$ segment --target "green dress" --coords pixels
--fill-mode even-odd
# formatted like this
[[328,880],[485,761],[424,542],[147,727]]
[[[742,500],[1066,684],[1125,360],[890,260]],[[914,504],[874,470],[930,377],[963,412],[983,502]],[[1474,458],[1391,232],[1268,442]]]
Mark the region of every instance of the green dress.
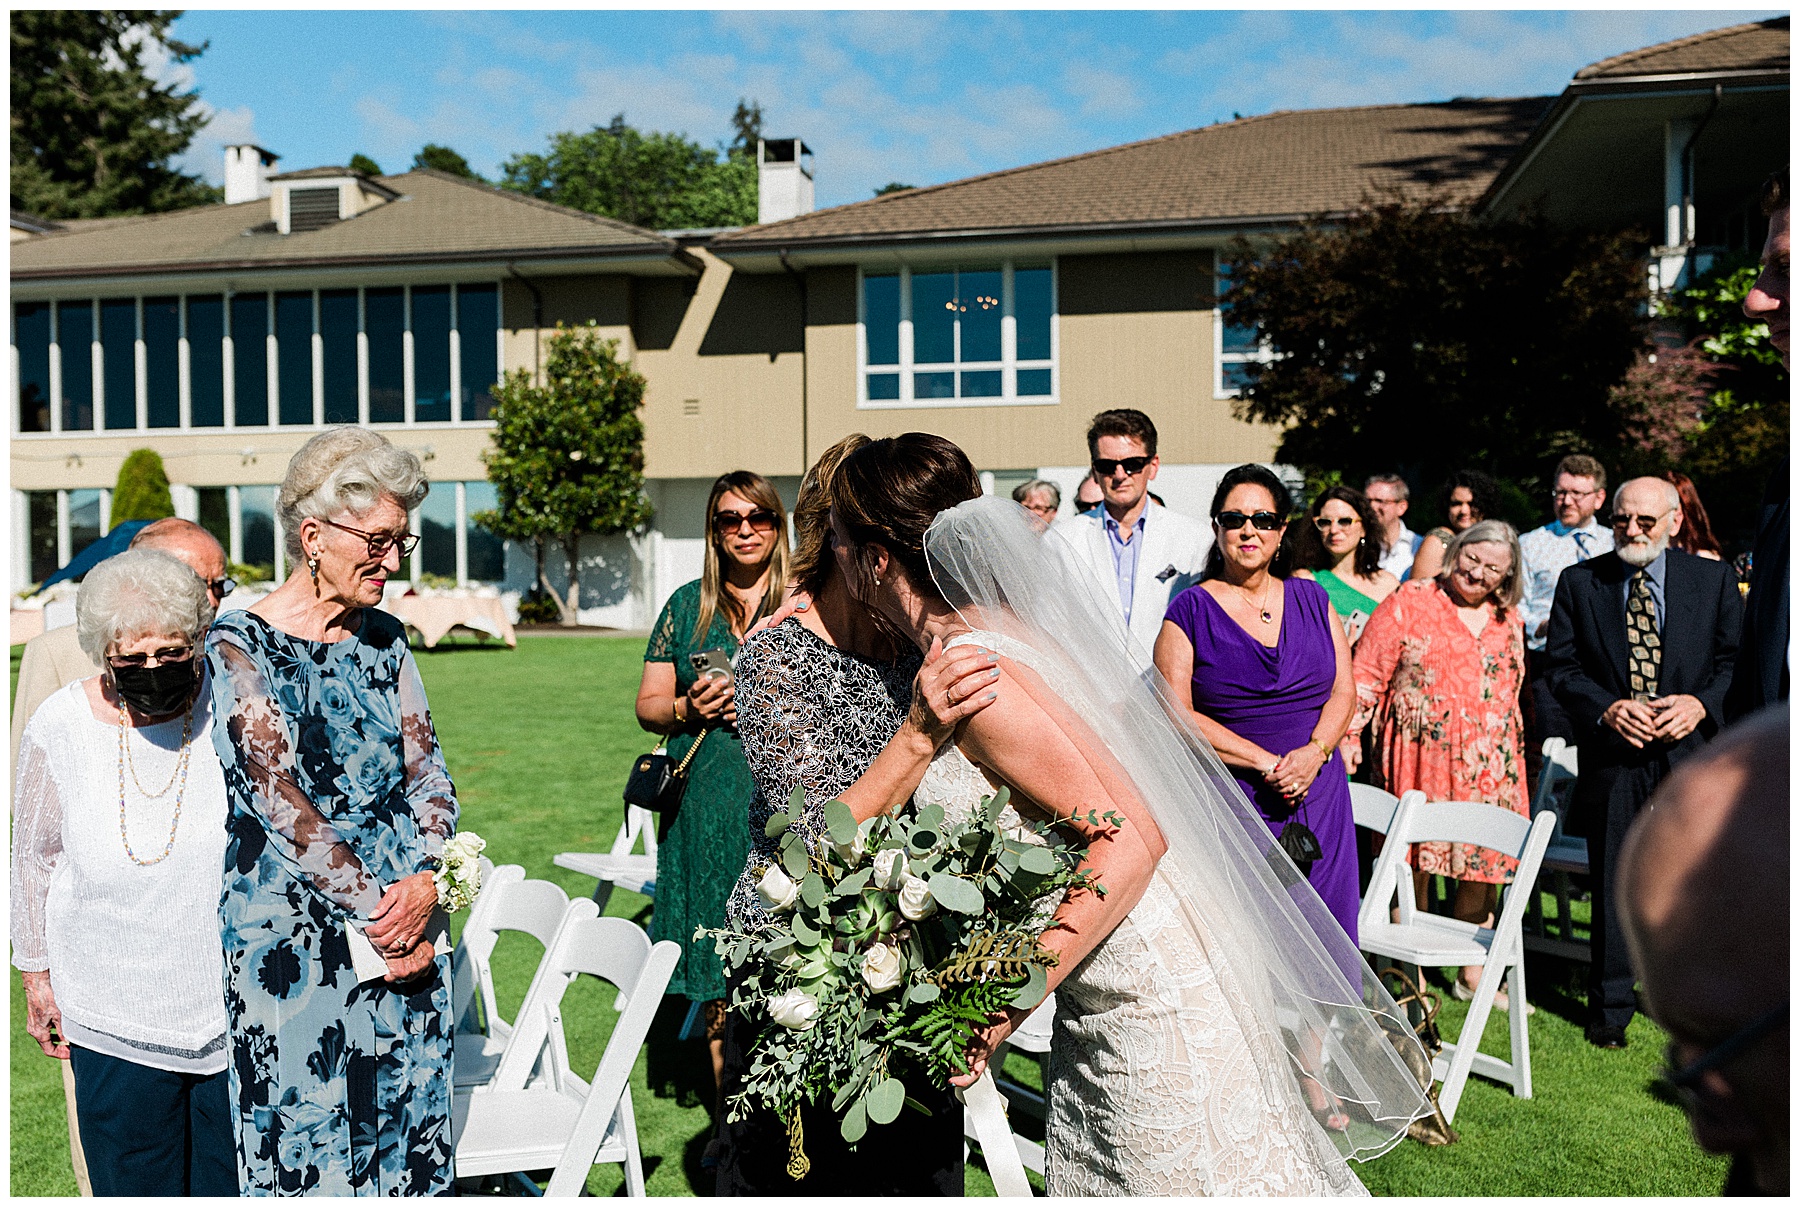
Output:
[[[725,904],[748,858],[748,808],[754,787],[738,735],[732,729],[714,729],[707,735],[689,771],[688,784],[678,810],[659,837],[651,938],[679,942],[684,952],[667,989],[695,1001],[722,999],[727,994],[723,971],[710,939],[695,940],[696,927],[719,928],[725,924]],[[685,694],[697,677],[688,654],[708,649],[721,649],[734,658],[739,647],[724,617],[716,614],[702,642],[694,643],[693,630],[699,614],[700,583],[697,579],[675,590],[654,627],[645,655],[646,662],[670,662],[675,667],[677,694]],[[669,738],[667,751],[678,761],[686,756],[699,731],[697,724]]]
[[1325,590],[1333,608],[1340,617],[1348,618],[1353,612],[1361,610],[1366,618],[1372,616],[1379,602],[1346,582],[1332,571],[1322,569],[1313,571],[1314,578]]

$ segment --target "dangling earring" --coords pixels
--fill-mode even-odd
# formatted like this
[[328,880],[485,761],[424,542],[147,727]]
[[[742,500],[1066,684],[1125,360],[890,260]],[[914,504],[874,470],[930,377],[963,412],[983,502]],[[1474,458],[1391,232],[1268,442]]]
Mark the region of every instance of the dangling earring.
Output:
[[307,564],[316,594],[319,586],[319,559],[316,555],[312,555],[307,560]]

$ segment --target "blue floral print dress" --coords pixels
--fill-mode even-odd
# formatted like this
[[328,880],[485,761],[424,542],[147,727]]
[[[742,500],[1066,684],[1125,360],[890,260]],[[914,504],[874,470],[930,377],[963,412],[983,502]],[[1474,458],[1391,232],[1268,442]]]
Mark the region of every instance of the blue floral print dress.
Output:
[[348,918],[367,920],[389,885],[435,865],[456,825],[457,805],[401,623],[385,612],[365,607],[357,634],[332,644],[296,638],[241,610],[219,617],[207,639],[214,695],[215,743],[225,770],[229,812],[221,912],[238,1161],[242,1194],[425,1195],[450,1193],[452,1186],[450,952],[437,952],[432,970],[404,985],[356,981],[342,923]]

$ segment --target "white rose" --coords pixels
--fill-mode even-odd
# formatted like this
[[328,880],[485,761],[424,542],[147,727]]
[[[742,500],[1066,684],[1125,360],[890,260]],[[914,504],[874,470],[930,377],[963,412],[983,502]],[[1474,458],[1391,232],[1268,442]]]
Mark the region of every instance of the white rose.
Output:
[[831,846],[847,866],[853,868],[859,863],[864,851],[866,835],[860,828],[852,844],[843,844],[832,842]]
[[910,921],[920,921],[935,913],[937,907],[924,878],[908,874],[899,892],[898,903],[901,914]]
[[898,848],[889,848],[875,853],[872,887],[890,890],[900,887],[908,873],[908,866],[904,851]]
[[792,907],[799,894],[799,887],[776,865],[771,864],[757,884],[756,891],[763,902],[772,912],[782,912]]
[[892,989],[899,985],[903,971],[903,961],[897,948],[879,942],[872,945],[865,954],[861,968],[862,977],[872,992],[881,993]]
[[794,988],[767,1002],[767,1008],[771,1019],[778,1024],[796,1031],[806,1031],[814,1025],[819,1009],[818,1002],[799,988]]

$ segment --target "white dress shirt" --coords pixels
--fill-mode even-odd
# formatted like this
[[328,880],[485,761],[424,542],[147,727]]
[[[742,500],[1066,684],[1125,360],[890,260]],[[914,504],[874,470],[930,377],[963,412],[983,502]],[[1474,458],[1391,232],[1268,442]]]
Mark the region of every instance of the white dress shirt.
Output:
[[1613,550],[1613,539],[1610,530],[1602,527],[1591,518],[1584,526],[1572,529],[1555,520],[1520,537],[1525,576],[1520,612],[1524,626],[1526,647],[1540,653],[1545,647],[1547,635],[1537,631],[1549,618],[1557,583],[1564,568]]

